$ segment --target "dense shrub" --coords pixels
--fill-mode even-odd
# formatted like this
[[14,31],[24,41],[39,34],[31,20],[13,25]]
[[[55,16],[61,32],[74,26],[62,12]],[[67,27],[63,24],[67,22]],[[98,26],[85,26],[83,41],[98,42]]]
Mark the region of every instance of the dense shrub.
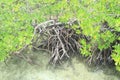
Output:
[[[120,70],[120,4],[119,0],[66,0],[61,0],[63,1],[55,0],[29,0],[31,1],[25,0],[8,0],[10,1],[5,0],[1,0],[0,3],[0,31],[0,60],[2,61],[6,59],[6,56],[9,56],[9,53],[15,52],[21,48],[26,44],[30,43],[32,36],[33,28],[32,30],[31,22],[32,20],[36,20],[38,22],[42,22],[49,19],[53,19],[57,18],[58,20],[62,22],[66,22],[70,19],[76,18],[79,22],[79,26],[75,25],[69,28],[71,28],[75,30],[77,34],[81,34],[85,36],[85,37],[79,40],[79,41],[82,46],[82,48],[80,48],[80,53],[85,56],[90,58],[90,60],[96,58],[95,60],[97,60],[97,56],[100,59],[99,54],[103,56],[104,57],[110,57],[114,60],[118,70]],[[95,57],[93,56],[97,55],[96,57]]]

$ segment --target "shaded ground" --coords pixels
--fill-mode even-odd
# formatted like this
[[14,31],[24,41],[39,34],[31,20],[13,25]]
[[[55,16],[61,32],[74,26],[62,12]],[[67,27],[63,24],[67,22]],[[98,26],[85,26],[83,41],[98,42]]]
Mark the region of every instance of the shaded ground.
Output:
[[[97,68],[92,69],[94,68],[89,68],[84,65],[84,63],[77,61],[79,60],[73,59],[72,62],[74,63],[73,66],[71,66],[67,63],[62,66],[61,69],[54,69],[56,70],[51,69],[51,70],[46,68],[47,63],[49,58],[47,57],[50,57],[46,54],[48,53],[42,52],[33,52],[34,56],[33,57],[31,53],[30,56],[32,56],[32,57],[36,62],[36,63],[40,64],[40,66],[36,65],[33,65],[29,64],[23,60],[20,59],[16,57],[17,58],[12,59],[11,58],[9,62],[8,60],[8,65],[7,67],[4,63],[0,63],[0,80],[120,80],[114,75],[107,75],[103,73],[105,72],[101,69]],[[112,70],[110,70],[108,68],[103,70],[106,70],[108,74],[112,74]]]

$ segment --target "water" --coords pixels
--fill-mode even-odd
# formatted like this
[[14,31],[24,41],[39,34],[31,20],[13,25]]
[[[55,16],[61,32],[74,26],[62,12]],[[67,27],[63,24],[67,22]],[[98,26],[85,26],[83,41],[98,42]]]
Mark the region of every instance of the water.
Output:
[[[32,65],[28,63],[23,60],[22,60],[17,57],[12,58],[14,59],[9,59],[8,64],[8,66],[7,66],[3,63],[1,61],[0,66],[0,80],[120,80],[118,77],[112,74],[107,75],[103,70],[103,69],[94,68],[92,71],[92,68],[88,68],[85,64],[79,61],[74,58],[72,61],[73,64],[74,62],[73,66],[71,66],[66,62],[63,66],[58,69],[54,69],[54,68],[47,69],[46,67],[48,60],[49,57],[47,53],[43,52],[33,52],[33,53],[29,55],[37,64],[39,64],[39,66],[37,65]],[[109,71],[111,73],[113,72],[107,68],[106,71]]]

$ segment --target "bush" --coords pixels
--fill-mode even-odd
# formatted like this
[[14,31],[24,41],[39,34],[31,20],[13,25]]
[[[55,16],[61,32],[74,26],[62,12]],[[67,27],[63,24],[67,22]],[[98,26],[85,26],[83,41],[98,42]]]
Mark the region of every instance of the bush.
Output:
[[0,59],[1,61],[5,60],[7,56],[11,53],[17,51],[23,47],[26,44],[30,43],[33,35],[32,33],[33,31],[31,24],[31,20],[35,20],[38,22],[42,22],[49,19],[53,19],[57,18],[60,22],[66,22],[71,19],[76,18],[79,22],[79,26],[75,25],[74,24],[71,28],[75,30],[77,34],[81,34],[85,36],[79,40],[79,41],[82,46],[82,48],[80,48],[80,53],[85,56],[90,58],[91,61],[95,59],[96,60],[100,60],[100,55],[103,56],[102,60],[106,61],[108,57],[112,57],[113,61],[114,60],[118,70],[120,70],[120,55],[119,57],[120,49],[120,22],[120,7],[119,3],[120,4],[118,0],[72,0],[68,1],[64,0],[63,1],[51,0],[29,0],[31,1],[23,0],[18,0],[20,1],[12,0],[9,1],[4,0],[0,1],[0,12],[1,10],[0,19],[1,26],[0,29]]

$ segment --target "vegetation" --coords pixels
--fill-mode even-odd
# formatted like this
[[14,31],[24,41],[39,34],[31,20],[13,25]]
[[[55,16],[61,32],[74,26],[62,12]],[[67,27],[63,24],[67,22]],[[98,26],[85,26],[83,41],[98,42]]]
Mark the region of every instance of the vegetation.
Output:
[[[47,20],[51,20],[52,19],[62,23],[67,23],[68,21],[76,19],[77,21],[77,26],[76,24],[70,25],[72,26],[65,25],[65,28],[71,29],[75,31],[74,35],[79,35],[79,36],[78,40],[76,40],[81,46],[79,49],[79,53],[83,56],[87,57],[89,63],[115,63],[117,70],[119,70],[120,72],[120,8],[120,4],[119,0],[66,0],[37,0],[29,0],[31,1],[25,0],[8,0],[10,1],[5,0],[1,0],[0,3],[0,30],[0,60],[3,61],[13,53],[18,51],[22,49],[21,48],[27,44],[31,44],[31,40],[34,36],[33,33],[33,29],[32,25],[33,25],[43,22]],[[33,21],[35,21],[35,24],[33,24],[32,20]]]

